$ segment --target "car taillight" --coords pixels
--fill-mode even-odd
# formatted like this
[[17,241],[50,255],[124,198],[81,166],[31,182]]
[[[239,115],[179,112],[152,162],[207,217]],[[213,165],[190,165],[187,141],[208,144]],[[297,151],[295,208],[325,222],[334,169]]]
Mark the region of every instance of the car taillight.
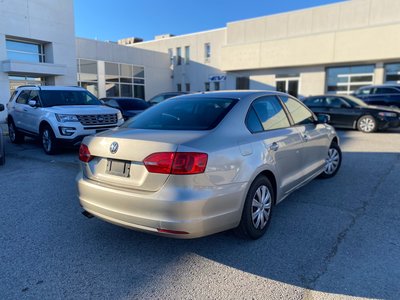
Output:
[[202,173],[205,171],[207,165],[208,155],[204,153],[190,152],[163,152],[152,154],[145,158],[143,162],[148,172],[153,173],[169,174],[182,175],[197,174]]
[[91,154],[87,145],[83,144],[81,144],[79,150],[79,160],[86,163],[90,162],[93,158],[93,156],[91,156]]

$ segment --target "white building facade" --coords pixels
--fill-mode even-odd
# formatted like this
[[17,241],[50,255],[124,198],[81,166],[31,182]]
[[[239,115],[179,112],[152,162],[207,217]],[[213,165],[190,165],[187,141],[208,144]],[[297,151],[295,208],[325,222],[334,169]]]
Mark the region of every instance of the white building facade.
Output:
[[[362,85],[400,82],[400,0],[354,0],[302,10],[230,23],[224,28],[179,36],[167,34],[158,36],[152,41],[142,42],[136,38],[126,39],[119,44],[74,37],[73,0],[44,1],[40,0],[2,0],[0,4],[0,102],[5,103],[16,86],[24,84],[81,85],[99,97],[130,96],[148,99],[160,92],[175,91],[190,92],[231,89],[275,89],[288,92],[298,97],[325,93],[338,93],[349,94]],[[0,117],[0,122],[5,116],[4,112]]]

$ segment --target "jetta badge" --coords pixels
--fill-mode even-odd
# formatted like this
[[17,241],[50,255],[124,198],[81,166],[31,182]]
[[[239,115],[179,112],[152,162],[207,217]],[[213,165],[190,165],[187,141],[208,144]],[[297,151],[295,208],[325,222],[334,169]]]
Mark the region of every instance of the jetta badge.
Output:
[[110,151],[113,155],[114,154],[118,151],[119,146],[117,142],[113,142],[114,143],[111,143],[110,147]]

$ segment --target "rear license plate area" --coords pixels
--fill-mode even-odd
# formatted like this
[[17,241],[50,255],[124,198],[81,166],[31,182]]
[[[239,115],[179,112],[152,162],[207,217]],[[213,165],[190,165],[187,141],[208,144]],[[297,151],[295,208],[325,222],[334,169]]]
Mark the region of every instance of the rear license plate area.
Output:
[[112,175],[123,177],[129,177],[130,175],[131,162],[130,161],[116,160],[112,159],[108,159],[107,162],[106,173]]

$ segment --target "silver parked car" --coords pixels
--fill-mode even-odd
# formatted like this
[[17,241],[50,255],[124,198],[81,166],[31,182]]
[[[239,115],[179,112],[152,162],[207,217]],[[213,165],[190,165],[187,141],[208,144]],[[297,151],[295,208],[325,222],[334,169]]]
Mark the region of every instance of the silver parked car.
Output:
[[79,154],[82,165],[82,171],[77,178],[79,198],[87,216],[94,215],[106,221],[129,228],[177,238],[195,238],[234,228],[242,235],[256,240],[264,234],[270,222],[274,205],[279,203],[292,192],[316,177],[330,178],[336,174],[340,166],[342,157],[338,139],[334,128],[326,124],[327,116],[321,116],[319,120],[307,107],[289,95],[277,92],[255,91],[234,91],[230,92],[216,92],[187,95],[161,103],[147,110],[119,128],[85,138],[81,146]]

